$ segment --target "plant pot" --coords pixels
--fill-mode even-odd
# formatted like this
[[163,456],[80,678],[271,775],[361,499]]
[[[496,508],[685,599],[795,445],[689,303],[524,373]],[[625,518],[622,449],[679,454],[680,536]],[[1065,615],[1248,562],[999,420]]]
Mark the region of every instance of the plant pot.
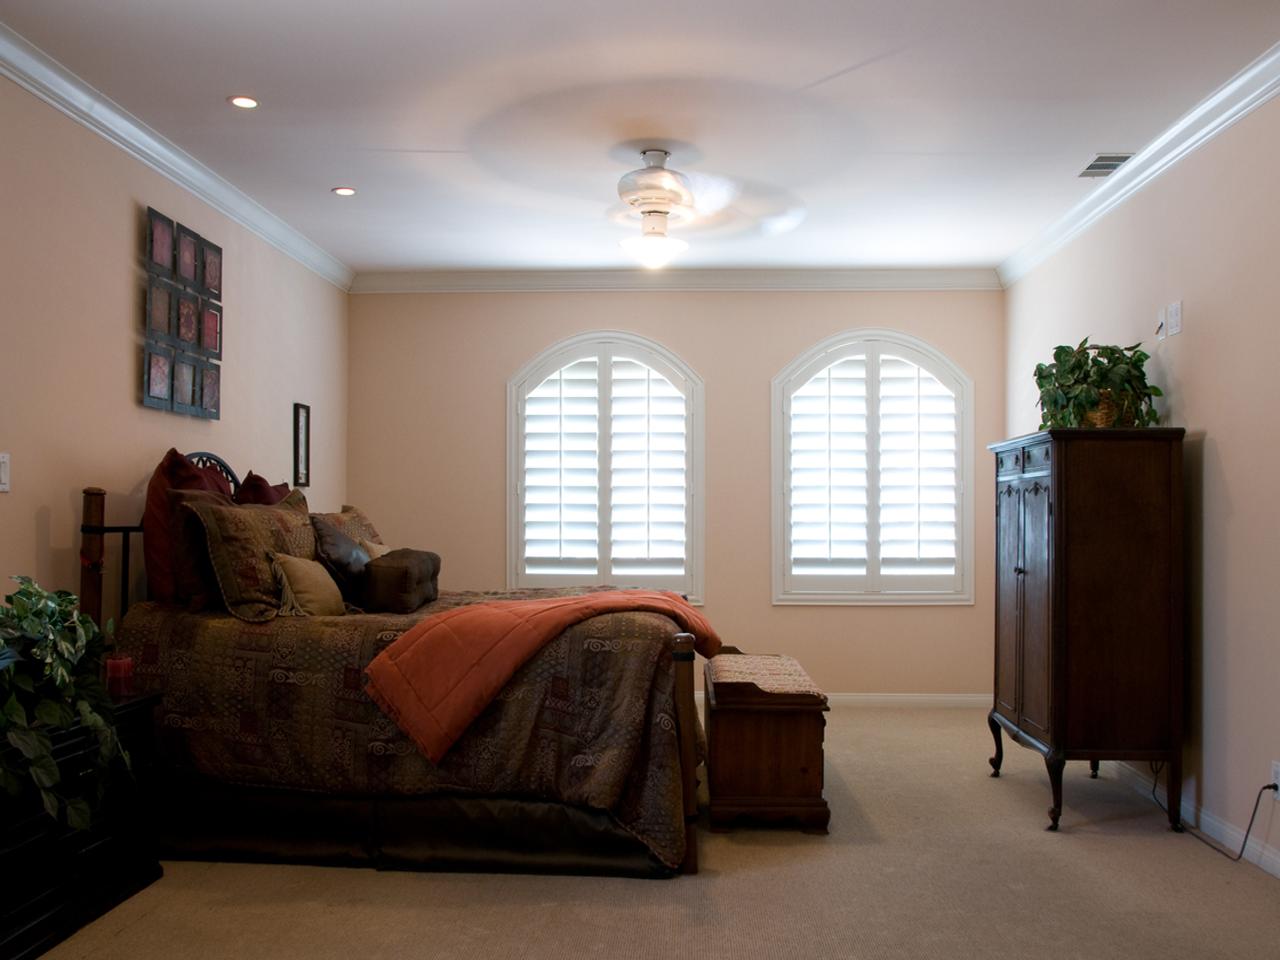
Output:
[[1108,428],[1114,425],[1119,413],[1119,408],[1113,399],[1109,390],[1101,390],[1099,404],[1085,414],[1085,425],[1096,428]]
[[1086,425],[1093,428],[1131,427],[1136,424],[1136,419],[1130,403],[1123,404],[1117,403],[1111,390],[1107,389],[1099,390],[1100,400],[1097,406],[1085,414]]

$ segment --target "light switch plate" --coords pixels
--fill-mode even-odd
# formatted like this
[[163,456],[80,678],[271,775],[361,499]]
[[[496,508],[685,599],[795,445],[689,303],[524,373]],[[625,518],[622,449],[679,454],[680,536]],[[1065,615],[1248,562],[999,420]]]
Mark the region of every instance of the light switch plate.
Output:
[[1173,336],[1179,334],[1182,330],[1182,301],[1176,301],[1168,306],[1166,312],[1168,336]]
[[10,454],[7,452],[0,452],[0,493],[5,493],[10,492]]

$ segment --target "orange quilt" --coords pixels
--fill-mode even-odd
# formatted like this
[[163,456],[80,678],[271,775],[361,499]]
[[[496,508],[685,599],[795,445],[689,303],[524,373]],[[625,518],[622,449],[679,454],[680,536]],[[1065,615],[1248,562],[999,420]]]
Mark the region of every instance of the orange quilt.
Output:
[[714,656],[722,643],[706,619],[681,596],[671,592],[623,590],[537,600],[498,601],[455,608],[427,618],[405,632],[368,664],[366,692],[433,763],[438,763],[452,745],[501,690],[520,667],[540,649],[571,626],[595,616],[624,611],[645,611],[666,615],[695,637],[695,648],[705,657]]

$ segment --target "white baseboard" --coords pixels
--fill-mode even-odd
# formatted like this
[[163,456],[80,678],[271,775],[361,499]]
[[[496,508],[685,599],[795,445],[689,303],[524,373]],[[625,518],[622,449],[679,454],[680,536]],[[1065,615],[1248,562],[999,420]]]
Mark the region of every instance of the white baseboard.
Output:
[[[1239,851],[1245,835],[1243,830],[1207,811],[1199,808],[1188,798],[1184,796],[1181,811],[1182,820],[1217,842],[1234,854]],[[1272,875],[1280,877],[1280,848],[1274,847],[1254,836],[1249,842],[1243,857]],[[1104,761],[1103,766],[1109,768],[1119,780],[1129,785],[1149,798],[1151,789],[1151,775],[1123,761]],[[1157,795],[1167,808],[1167,793],[1162,785],[1157,790]],[[1260,807],[1260,820],[1265,821],[1265,810]],[[1266,804],[1276,802],[1264,796],[1262,803]]]
[[828,701],[834,705],[844,705],[894,707],[948,708],[961,707],[990,707],[992,700],[991,693],[975,694],[954,693],[946,694],[908,693],[828,693]]
[[[916,707],[925,708],[948,707],[989,707],[992,701],[992,694],[966,694],[962,693],[946,694],[900,693],[827,693],[828,700],[831,705],[895,707]],[[703,695],[703,691],[696,691],[695,697],[701,705]]]

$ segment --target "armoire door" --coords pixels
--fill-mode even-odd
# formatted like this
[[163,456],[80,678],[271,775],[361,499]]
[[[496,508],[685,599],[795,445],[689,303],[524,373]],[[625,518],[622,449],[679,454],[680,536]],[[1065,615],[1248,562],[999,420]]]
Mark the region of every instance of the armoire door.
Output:
[[1020,499],[1018,484],[1000,483],[997,488],[996,660],[995,665],[996,710],[1012,722],[1018,723],[1017,687],[1019,618],[1019,573],[1021,534]]
[[1046,743],[1050,744],[1050,695],[1052,678],[1050,557],[1051,553],[1051,522],[1050,491],[1046,481],[1037,480],[1030,482],[1024,480],[1022,492],[1022,652],[1019,727]]

